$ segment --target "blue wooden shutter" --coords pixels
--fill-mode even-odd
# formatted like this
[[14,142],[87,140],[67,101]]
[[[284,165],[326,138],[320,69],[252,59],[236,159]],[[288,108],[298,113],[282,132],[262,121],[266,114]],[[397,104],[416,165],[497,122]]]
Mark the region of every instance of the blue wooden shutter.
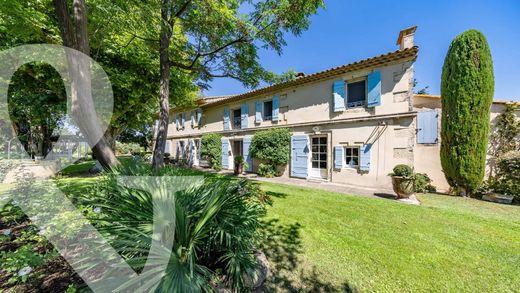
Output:
[[360,170],[368,172],[370,169],[370,164],[371,156],[370,156],[372,144],[366,144],[360,147]]
[[251,143],[252,139],[251,136],[245,136],[243,139],[243,155],[248,165],[247,167],[248,167],[246,171],[251,172],[252,172],[253,169],[252,158],[249,152],[249,150]]
[[227,138],[223,138],[221,139],[222,147],[222,165],[223,169],[229,169],[229,141]]
[[202,109],[197,109],[197,123],[198,127],[201,127],[202,113]]
[[245,103],[241,105],[241,128],[244,129],[248,128],[249,110],[248,105],[249,104]]
[[381,75],[379,71],[374,71],[368,75],[368,107],[373,107],[380,106],[381,104]]
[[279,119],[279,96],[274,96],[272,102],[273,107],[272,112],[272,120],[274,121],[278,121]]
[[193,139],[189,139],[188,143],[189,147],[189,154],[188,159],[189,165],[191,165],[193,164],[194,154],[194,144]]
[[165,144],[165,153],[170,153],[171,151],[171,143],[168,139]]
[[195,128],[195,115],[194,111],[191,111],[191,127],[194,128]]
[[257,123],[261,123],[262,121],[262,102],[260,101],[256,101],[255,104],[255,122]]
[[294,135],[291,139],[291,177],[308,178],[308,169],[309,143],[307,135]]
[[176,129],[179,130],[179,125],[180,127],[179,122],[179,115],[177,114],[175,115],[176,125]]
[[180,159],[181,153],[180,141],[177,141],[176,146],[176,158],[179,159]]
[[342,169],[343,167],[343,163],[345,160],[344,150],[343,146],[339,145],[335,146],[334,147],[334,156],[335,154],[334,165],[335,169]]
[[343,112],[345,109],[345,84],[344,80],[335,80],[333,84],[333,111],[336,112]]
[[224,109],[224,113],[223,120],[224,130],[229,130],[230,128],[230,111],[228,107],[225,107]]
[[181,128],[183,128],[184,130],[185,126],[186,118],[186,114],[184,111],[181,116],[182,116]]
[[431,111],[423,112],[418,112],[417,117],[417,142],[420,144],[434,144],[438,142],[438,114],[436,110]]

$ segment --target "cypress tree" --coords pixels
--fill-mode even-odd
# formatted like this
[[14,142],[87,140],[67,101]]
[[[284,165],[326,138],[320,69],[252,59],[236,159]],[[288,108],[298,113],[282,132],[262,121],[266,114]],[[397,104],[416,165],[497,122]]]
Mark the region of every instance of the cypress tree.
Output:
[[494,84],[493,64],[490,49],[485,36],[477,30],[468,30],[455,38],[450,45],[443,67],[441,84],[442,106],[441,151],[441,163],[446,179],[450,185],[464,195],[473,193],[480,185],[484,177],[490,124],[490,109],[493,100]]

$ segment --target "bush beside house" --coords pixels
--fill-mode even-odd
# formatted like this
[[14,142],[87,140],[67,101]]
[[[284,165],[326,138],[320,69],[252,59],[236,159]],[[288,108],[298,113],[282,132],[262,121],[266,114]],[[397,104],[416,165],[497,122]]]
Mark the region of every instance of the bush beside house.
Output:
[[476,30],[468,30],[455,38],[451,44],[445,60],[442,73],[441,90],[442,101],[441,162],[443,171],[450,186],[463,195],[472,195],[481,184],[484,177],[489,134],[489,128],[490,108],[493,100],[494,86],[493,64],[490,50],[486,39],[483,34]]
[[271,177],[280,175],[276,168],[287,165],[289,161],[291,135],[290,130],[286,128],[279,128],[277,129],[270,129],[257,132],[253,137],[250,148],[250,153],[252,157],[261,161],[261,162],[258,168],[258,175],[266,177]]
[[221,135],[215,134],[206,134],[201,137],[201,148],[200,153],[202,159],[207,161],[210,167],[216,170],[220,170],[222,166],[222,152]]

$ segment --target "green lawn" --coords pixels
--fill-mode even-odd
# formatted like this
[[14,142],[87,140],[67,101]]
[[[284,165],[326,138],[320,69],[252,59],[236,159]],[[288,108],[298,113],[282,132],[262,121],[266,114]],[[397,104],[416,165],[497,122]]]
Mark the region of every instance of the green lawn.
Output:
[[[262,183],[262,187],[273,198],[273,204],[268,210],[263,231],[265,239],[261,248],[266,254],[271,263],[272,275],[268,282],[266,291],[355,291],[402,292],[415,291],[520,292],[520,207],[494,204],[477,200],[439,195],[419,195],[422,206],[405,205],[386,199],[361,197],[275,184]],[[85,193],[88,187],[95,185],[98,177],[84,178],[60,178],[58,182],[63,191],[72,195]]]
[[264,249],[273,266],[274,275],[269,284],[269,290],[287,291],[309,291],[313,290],[334,291],[352,290],[385,292],[424,291],[509,292],[520,290],[520,207],[494,204],[476,200],[438,195],[419,195],[422,206],[411,206],[384,199],[349,196],[317,190],[270,184],[263,184],[263,188],[273,197],[274,202],[268,213],[265,227],[267,239]]

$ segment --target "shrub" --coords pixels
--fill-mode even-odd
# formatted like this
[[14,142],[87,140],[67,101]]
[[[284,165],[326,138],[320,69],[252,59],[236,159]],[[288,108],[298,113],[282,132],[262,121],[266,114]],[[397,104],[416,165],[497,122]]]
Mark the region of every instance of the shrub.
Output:
[[426,173],[418,173],[414,175],[415,179],[415,191],[421,193],[437,192],[436,191],[436,187],[432,185],[431,184],[432,181]]
[[[265,204],[268,200],[256,184],[243,180],[231,180],[218,178],[173,194],[166,192],[162,195],[172,200],[164,202],[176,210],[174,219],[163,218],[167,225],[171,225],[170,232],[165,236],[173,238],[173,246],[166,272],[166,276],[162,279],[158,288],[158,292],[196,292],[211,291],[214,280],[221,280],[235,292],[245,291],[244,280],[253,276],[256,266],[254,254],[259,238],[260,219],[265,215]],[[84,203],[94,206],[103,206],[102,212],[90,220],[110,240],[113,247],[137,270],[143,269],[152,239],[154,206],[151,195],[142,191],[118,186],[116,176],[109,175],[105,181],[94,195],[86,199]],[[135,170],[134,175],[148,172],[147,169]],[[168,173],[176,173],[170,168]],[[147,291],[145,287],[137,291]]]
[[441,151],[441,160],[443,171],[448,182],[452,187],[461,191],[461,193],[470,195],[479,187],[484,177],[489,134],[490,108],[493,100],[494,84],[493,65],[489,46],[483,34],[475,30],[468,30],[455,38],[451,44],[444,62],[441,85],[442,106]]
[[136,143],[122,143],[118,141],[116,141],[116,152],[121,155],[124,155],[137,153],[144,152],[144,148],[138,144]]
[[409,177],[413,175],[413,171],[411,167],[407,165],[403,164],[398,164],[400,165],[396,165],[393,169],[393,172],[388,175],[393,176]]
[[221,136],[217,134],[206,134],[201,137],[201,158],[209,162],[210,167],[219,171],[221,167],[222,157],[222,153]]
[[508,153],[501,157],[501,158],[497,163],[496,170],[497,168],[497,174],[486,182],[485,191],[490,191],[502,194],[505,194],[514,196],[516,202],[520,202],[520,151],[514,151]]
[[257,172],[259,176],[264,177],[271,178],[276,176],[277,174],[275,167],[269,164],[260,163]]
[[276,169],[277,166],[283,166],[287,165],[289,161],[291,133],[289,129],[285,128],[281,128],[277,129],[271,129],[257,132],[253,137],[250,148],[250,153],[252,157],[261,160],[264,165],[268,165],[271,167],[264,167],[266,172],[260,172],[260,165],[258,173],[262,177],[261,173],[266,174],[272,174],[273,176],[277,174]]

